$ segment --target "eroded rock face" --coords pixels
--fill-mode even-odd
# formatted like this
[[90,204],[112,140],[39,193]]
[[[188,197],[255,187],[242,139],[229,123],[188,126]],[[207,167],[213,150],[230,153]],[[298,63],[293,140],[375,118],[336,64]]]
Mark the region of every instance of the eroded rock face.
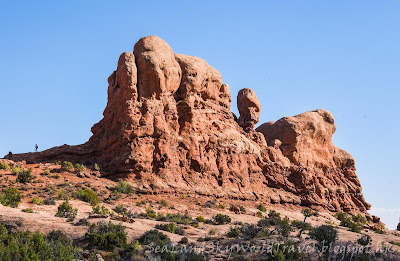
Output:
[[140,97],[148,98],[153,96],[160,97],[161,94],[165,93],[168,95],[174,94],[178,89],[180,85],[181,73],[181,69],[178,63],[175,59],[172,49],[164,40],[156,36],[142,37],[134,46],[134,52],[139,75],[138,84],[138,89]]
[[231,95],[228,84],[223,84],[220,73],[200,58],[173,53],[172,49],[163,39],[153,36],[143,38],[135,45],[133,53],[127,52],[120,56],[117,69],[109,78],[108,100],[103,119],[92,127],[93,135],[87,143],[76,146],[65,145],[37,153],[17,154],[6,156],[14,161],[40,162],[62,160],[84,163],[88,161],[100,164],[103,174],[113,178],[125,178],[140,191],[147,193],[183,193],[256,200],[274,204],[293,204],[326,209],[331,211],[364,212],[369,208],[362,195],[360,183],[355,173],[354,160],[348,153],[334,146],[331,139],[336,127],[331,113],[323,110],[308,112],[292,117],[286,117],[276,122],[266,123],[254,130],[254,125],[258,122],[261,109],[256,94],[250,89],[242,89],[238,95],[238,108],[241,116],[236,121],[230,110]]
[[257,97],[254,91],[248,88],[244,88],[239,91],[237,98],[237,104],[240,115],[238,122],[240,126],[244,129],[248,131],[252,130],[257,123],[258,123],[261,110],[261,107]]

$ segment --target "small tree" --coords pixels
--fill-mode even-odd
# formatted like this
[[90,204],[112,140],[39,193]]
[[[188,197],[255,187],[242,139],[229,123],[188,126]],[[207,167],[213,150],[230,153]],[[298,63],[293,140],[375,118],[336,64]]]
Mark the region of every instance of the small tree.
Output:
[[[318,242],[317,246],[320,251],[324,250],[324,246],[329,246],[332,242],[332,244],[336,242],[337,238],[337,230],[331,225],[321,225],[313,230],[310,234],[310,237]],[[327,252],[328,256],[330,252]],[[321,253],[324,255],[326,253]]]
[[56,217],[61,217],[68,218],[69,221],[73,221],[77,215],[78,209],[74,209],[72,205],[70,203],[69,205],[68,199],[61,204],[59,206],[56,215]]
[[310,209],[304,209],[300,212],[304,215],[304,219],[303,222],[306,222],[306,220],[308,217],[317,216],[318,214],[318,212],[316,211],[314,211]]
[[16,188],[12,187],[10,187],[2,189],[2,193],[0,193],[0,203],[5,206],[10,206],[14,208],[18,207],[19,203],[20,203],[22,198],[24,197]]

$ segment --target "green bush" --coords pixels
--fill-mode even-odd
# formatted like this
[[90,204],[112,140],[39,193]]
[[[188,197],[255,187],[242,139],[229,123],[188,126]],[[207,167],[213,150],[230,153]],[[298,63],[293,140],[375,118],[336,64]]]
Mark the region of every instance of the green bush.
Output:
[[4,161],[0,162],[0,169],[4,170],[8,170],[10,168],[8,162]]
[[61,169],[65,171],[72,169],[74,167],[72,163],[67,161],[63,161],[61,164]]
[[318,248],[321,252],[324,246],[329,246],[332,242],[332,244],[336,242],[337,238],[337,230],[331,225],[322,225],[318,227],[317,227],[311,232],[310,233],[310,237],[318,242]]
[[30,208],[26,208],[21,210],[23,211],[21,212],[29,213],[33,213],[33,210]]
[[154,229],[156,230],[150,230],[145,232],[139,239],[139,243],[143,245],[148,245],[152,243],[153,243],[158,246],[163,246],[168,244],[172,242],[171,241],[168,236],[164,234],[158,230]]
[[198,222],[205,222],[205,218],[201,216],[197,216],[196,219]]
[[77,191],[75,194],[75,197],[81,200],[89,203],[93,206],[95,206],[99,204],[100,202],[100,200],[96,193],[92,190],[88,188],[87,188],[83,190],[82,189]]
[[15,188],[13,187],[7,187],[9,188],[4,188],[2,189],[2,193],[0,193],[0,203],[5,206],[9,206],[14,208],[18,207],[19,204],[24,196]]
[[168,224],[160,224],[156,225],[156,229],[158,229],[166,231],[174,234],[176,230],[177,227],[176,227],[175,223],[170,223]]
[[117,225],[110,222],[107,224],[103,221],[101,221],[96,224],[90,224],[88,231],[85,235],[85,239],[88,244],[89,249],[98,249],[102,250],[111,251],[116,247],[121,248],[127,246],[127,234],[125,231],[125,227],[119,224]]
[[72,205],[67,200],[58,206],[57,214],[56,212],[56,217],[61,217],[66,218],[70,221],[74,220],[77,214],[78,210],[79,209],[74,209]]
[[163,199],[160,201],[160,205],[164,207],[168,207],[169,205],[167,201]]
[[121,204],[117,205],[114,209],[115,212],[125,217],[131,217],[133,215],[124,204]]
[[87,169],[85,165],[77,163],[74,167],[76,171],[81,172],[85,171]]
[[365,218],[361,215],[359,214],[355,216],[350,216],[346,213],[342,212],[338,212],[335,216],[337,217],[337,219],[341,221],[340,225],[346,227],[347,227],[353,232],[360,233],[362,230],[366,222]]
[[231,238],[235,238],[239,236],[240,234],[240,229],[237,227],[232,227],[231,229],[230,227],[230,231],[227,233],[227,237]]
[[20,167],[18,166],[13,166],[12,168],[12,172],[15,176],[16,175],[20,172]]
[[113,190],[114,190],[121,193],[128,194],[128,195],[133,193],[134,192],[133,187],[126,182],[127,181],[121,180],[123,181],[119,181],[116,187],[113,188]]
[[282,261],[293,261],[300,260],[301,255],[299,249],[299,247],[294,245],[295,244],[290,241],[286,241],[282,244],[274,244],[272,250],[272,251],[267,253],[267,259],[265,260]]
[[46,198],[43,202],[44,205],[56,205],[55,199],[53,198]]
[[276,225],[276,231],[283,237],[288,237],[291,231],[292,231],[292,227],[290,225],[289,220],[286,216],[286,218],[280,220]]
[[291,223],[291,226],[295,227],[300,230],[299,231],[297,237],[298,235],[299,239],[304,231],[311,231],[313,230],[313,226],[308,223],[295,220],[294,219]]
[[43,176],[49,176],[51,174],[50,170],[46,170],[42,173],[40,174]]
[[231,222],[231,218],[228,215],[218,214],[215,216],[214,217],[214,221],[215,221],[217,225],[221,225],[230,223]]
[[100,171],[100,168],[98,164],[96,163],[94,164],[94,168],[96,171]]
[[181,244],[187,244],[189,241],[187,237],[183,237],[179,242]]
[[221,209],[224,209],[226,207],[224,205],[220,203],[217,207]]
[[102,205],[103,206],[97,205],[92,207],[92,213],[94,214],[109,215],[110,213],[109,209]]
[[57,199],[62,200],[67,200],[68,198],[68,197],[63,190],[58,190],[57,193]]
[[24,232],[18,232],[14,233],[8,232],[4,226],[0,224],[0,260],[8,261],[19,260],[33,260],[37,261],[42,260],[66,260],[83,259],[81,255],[80,250],[73,245],[71,240],[65,240],[66,236],[59,232],[57,236],[54,236],[51,231],[47,236],[37,231],[34,234],[28,231]]
[[358,243],[363,246],[366,246],[372,243],[372,241],[371,236],[367,235],[364,235],[360,237],[357,241],[357,243]]
[[41,199],[37,198],[33,198],[32,200],[32,204],[41,205],[43,205],[43,201]]
[[306,222],[306,220],[308,217],[317,216],[318,214],[318,212],[316,211],[314,211],[310,209],[304,209],[300,212],[304,215],[304,219],[303,222]]
[[260,203],[257,207],[258,210],[262,212],[266,212],[266,209],[262,203]]
[[36,177],[31,174],[32,173],[32,169],[27,169],[29,170],[23,170],[18,172],[18,175],[16,181],[20,183],[28,183],[32,182],[32,180],[36,178]]

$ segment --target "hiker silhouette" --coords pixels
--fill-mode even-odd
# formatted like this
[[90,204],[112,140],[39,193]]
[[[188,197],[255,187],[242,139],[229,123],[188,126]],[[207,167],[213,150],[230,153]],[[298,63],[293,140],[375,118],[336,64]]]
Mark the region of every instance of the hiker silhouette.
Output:
[[36,143],[35,148],[36,153],[38,150],[38,145]]

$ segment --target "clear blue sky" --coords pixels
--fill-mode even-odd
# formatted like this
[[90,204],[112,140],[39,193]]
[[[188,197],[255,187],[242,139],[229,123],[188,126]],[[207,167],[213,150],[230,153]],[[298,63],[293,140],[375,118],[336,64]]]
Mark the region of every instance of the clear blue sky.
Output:
[[201,57],[221,72],[224,82],[230,85],[233,96],[232,111],[237,113],[235,96],[240,88],[249,87],[256,91],[262,106],[261,123],[319,108],[328,109],[335,117],[338,128],[333,140],[337,146],[350,152],[356,159],[357,173],[362,183],[365,197],[391,228],[396,225],[400,214],[399,197],[400,123],[398,119],[400,110],[400,1],[349,1],[254,1],[244,4],[234,1],[182,1],[171,4],[166,1],[152,1],[148,4],[144,1],[67,1],[4,1],[0,10],[1,39],[0,44],[1,112],[0,155],[32,151],[36,142],[41,150],[63,144],[79,144],[89,140],[91,126],[100,120],[106,103],[107,78],[116,67],[118,56],[125,51],[132,51],[134,43],[142,36],[158,35],[169,43],[176,53],[182,53]]

